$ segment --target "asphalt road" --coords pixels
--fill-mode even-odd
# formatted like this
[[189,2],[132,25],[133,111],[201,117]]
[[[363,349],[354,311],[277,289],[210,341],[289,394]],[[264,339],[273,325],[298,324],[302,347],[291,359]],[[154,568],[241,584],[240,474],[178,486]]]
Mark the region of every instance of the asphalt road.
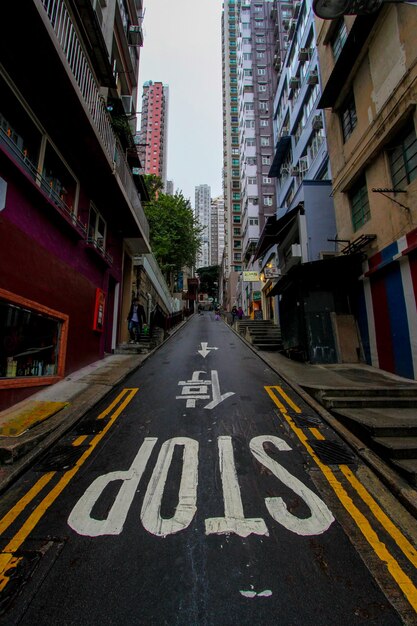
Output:
[[[223,323],[209,313],[194,317],[165,344],[105,402],[91,413],[8,492],[0,507],[4,574],[0,579],[0,622],[5,624],[44,625],[179,625],[183,626],[274,625],[392,625],[405,623],[397,612],[399,602],[408,606],[396,567],[384,558],[383,548],[366,537],[367,525],[361,522],[365,507],[354,505],[351,491],[341,482],[357,472],[358,462],[314,412]],[[311,445],[322,440],[339,443],[339,452],[346,455],[343,476],[338,463],[319,461]],[[393,555],[393,562],[405,574],[408,561]]]

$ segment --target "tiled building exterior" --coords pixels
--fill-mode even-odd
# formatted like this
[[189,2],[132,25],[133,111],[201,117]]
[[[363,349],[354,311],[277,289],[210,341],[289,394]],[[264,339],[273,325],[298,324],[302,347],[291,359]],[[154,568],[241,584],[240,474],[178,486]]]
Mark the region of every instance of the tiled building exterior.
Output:
[[[356,318],[360,329],[362,356],[368,363],[410,378],[417,378],[417,310],[416,305],[417,283],[416,231],[417,209],[417,149],[416,126],[417,73],[415,36],[417,25],[417,7],[405,4],[385,4],[378,12],[367,16],[348,16],[329,21],[317,20],[319,52],[323,91],[319,105],[325,110],[328,144],[331,164],[338,239],[348,241],[350,246],[360,252],[364,259],[361,271],[355,277],[358,294]],[[342,242],[338,245],[341,252],[347,244]]]
[[143,86],[142,100],[141,127],[139,135],[139,152],[144,170],[146,174],[153,174],[161,178],[165,188],[167,181],[167,151],[169,91],[168,86],[160,82],[146,81]]

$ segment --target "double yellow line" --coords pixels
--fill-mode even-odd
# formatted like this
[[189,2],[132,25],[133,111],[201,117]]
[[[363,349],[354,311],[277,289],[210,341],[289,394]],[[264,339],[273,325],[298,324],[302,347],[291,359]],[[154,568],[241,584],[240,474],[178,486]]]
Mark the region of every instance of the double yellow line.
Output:
[[[287,405],[297,414],[301,414],[302,410],[296,405],[280,386],[265,386],[266,391],[277,407],[282,416],[318,466],[341,503],[352,518],[365,538],[379,558],[386,566],[390,574],[401,589],[412,607],[417,613],[417,588],[385,546],[365,516],[356,506],[343,486],[329,467],[322,463],[308,442],[305,432],[295,424],[288,412]],[[391,537],[411,564],[417,568],[417,551],[408,540],[387,516],[371,495],[346,465],[338,465],[341,471],[362,501],[366,504],[374,516]],[[319,440],[326,440],[318,428],[308,428],[312,435]]]
[[[74,466],[63,474],[61,478],[36,507],[23,524],[21,528],[8,543],[0,554],[0,592],[5,588],[10,579],[11,571],[17,567],[22,558],[15,555],[24,542],[49,508],[62,492],[105,436],[119,416],[137,393],[137,388],[129,389],[125,388],[115,399],[96,419],[103,419],[111,414],[110,418],[101,432],[96,435],[91,441],[88,448],[82,454]],[[0,535],[2,535],[9,526],[14,523],[30,502],[39,494],[55,475],[56,470],[43,475],[36,483],[0,521]],[[72,445],[80,445],[84,437],[75,440]]]

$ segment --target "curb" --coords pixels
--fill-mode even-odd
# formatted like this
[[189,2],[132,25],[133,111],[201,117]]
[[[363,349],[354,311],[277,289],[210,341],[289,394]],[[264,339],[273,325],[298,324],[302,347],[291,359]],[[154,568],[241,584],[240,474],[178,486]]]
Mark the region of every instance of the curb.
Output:
[[229,325],[231,329],[239,338],[244,343],[256,354],[296,392],[301,396],[304,401],[320,415],[323,419],[355,452],[360,457],[364,463],[370,467],[391,492],[412,515],[417,519],[417,491],[369,448],[320,404],[313,398],[299,385],[280,371],[260,352],[231,326]]

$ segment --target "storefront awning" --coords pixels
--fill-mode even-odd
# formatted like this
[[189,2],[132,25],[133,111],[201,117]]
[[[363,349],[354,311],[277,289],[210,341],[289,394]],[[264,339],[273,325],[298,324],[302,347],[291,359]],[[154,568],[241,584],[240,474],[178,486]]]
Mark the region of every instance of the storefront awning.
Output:
[[283,161],[285,155],[291,143],[291,136],[282,136],[278,141],[276,145],[276,149],[273,161],[271,167],[269,171],[269,177],[278,177],[281,165]]
[[297,265],[292,267],[285,275],[281,277],[269,293],[268,296],[273,296],[281,294],[291,286],[297,285],[301,286],[305,286],[312,289],[330,289],[332,286],[341,284],[341,276],[343,276],[343,288],[348,288],[350,284],[355,284],[362,272],[362,254],[358,254],[347,256],[344,255]]
[[256,260],[262,256],[272,245],[279,244],[285,237],[293,223],[297,217],[298,213],[303,211],[303,205],[299,204],[294,208],[290,210],[281,217],[277,219],[276,216],[269,217],[266,222],[258,243],[254,256],[254,260]]

